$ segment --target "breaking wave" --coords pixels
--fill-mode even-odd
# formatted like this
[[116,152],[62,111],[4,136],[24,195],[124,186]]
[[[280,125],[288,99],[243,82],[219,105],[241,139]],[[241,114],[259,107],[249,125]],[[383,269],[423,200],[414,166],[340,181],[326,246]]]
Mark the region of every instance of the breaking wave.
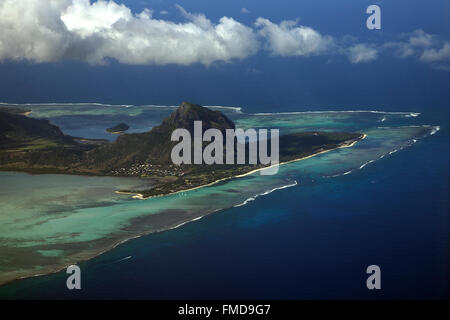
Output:
[[219,109],[232,110],[236,112],[237,113],[242,114],[243,112],[242,113],[242,108],[240,107],[223,106],[222,106],[204,106],[204,107],[212,109]]
[[430,135],[434,135],[435,134],[440,130],[440,126],[437,126],[433,127],[433,128],[430,133]]
[[255,199],[261,196],[267,195],[275,191],[280,190],[287,188],[296,186],[298,184],[297,181],[294,181],[294,183],[278,187],[272,189],[256,195],[247,199],[243,202],[234,206],[235,207],[240,207],[245,205],[252,201],[257,200]]
[[300,114],[313,114],[334,113],[372,113],[376,114],[393,115],[402,115],[406,117],[416,117],[420,115],[420,113],[406,112],[391,112],[375,110],[352,110],[338,111],[332,110],[330,111],[303,111],[289,112],[267,113],[252,113],[252,115],[268,116],[271,115],[279,115]]
[[[112,107],[120,107],[129,108],[136,107],[169,108],[179,108],[175,105],[173,106],[165,105],[154,105],[150,104],[148,105],[144,104],[144,105],[120,104],[106,104],[94,102],[69,103],[57,103],[53,102],[49,103],[14,103],[0,102],[0,105],[11,106],[69,106],[67,107],[74,106],[89,106]],[[241,107],[223,106],[204,106],[212,109],[218,109],[231,110],[237,113],[243,113]]]
[[129,256],[125,257],[116,261],[116,262],[120,262],[125,261],[132,258],[132,256]]

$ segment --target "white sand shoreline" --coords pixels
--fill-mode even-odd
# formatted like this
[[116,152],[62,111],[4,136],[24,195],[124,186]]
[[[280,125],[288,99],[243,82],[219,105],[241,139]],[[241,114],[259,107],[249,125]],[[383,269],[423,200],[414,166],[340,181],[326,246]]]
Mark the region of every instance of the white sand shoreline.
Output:
[[[133,239],[139,238],[148,234],[171,230],[181,227],[187,224],[201,219],[210,214],[209,212],[208,214],[195,217],[188,220],[162,230],[158,230],[148,233],[143,232],[134,236],[122,240],[111,244],[102,250],[93,254],[79,258],[74,258],[72,263],[67,263],[51,268],[46,271],[42,271],[38,273],[32,273],[28,275],[24,275],[0,281],[0,287],[24,279],[43,276],[60,272],[66,269],[70,264],[76,264],[93,259]],[[263,168],[260,168],[241,175],[220,179],[211,183],[193,188],[179,191],[164,195],[155,196],[144,198],[142,194],[138,194],[128,192],[114,191],[118,194],[134,194],[133,198],[144,200],[154,197],[159,197],[174,194],[181,192],[185,192],[209,186],[225,180],[243,177],[252,174],[261,170],[269,168],[268,166]],[[368,136],[364,133],[362,138],[349,144],[345,144],[332,149],[326,150],[301,158],[280,163],[280,165],[303,160],[337,149],[351,147],[361,140],[365,139]],[[217,209],[213,212],[219,211]]]
[[157,195],[153,196],[145,197],[140,193],[129,192],[115,191],[115,193],[120,194],[124,194],[133,195],[132,197],[133,199],[146,200],[153,198],[167,196],[176,194],[184,192],[187,192],[206,187],[216,184],[223,181],[244,177],[253,174],[262,170],[265,170],[277,166],[308,159],[321,154],[338,149],[352,147],[358,142],[366,138],[368,136],[364,133],[362,139],[356,140],[349,144],[343,144],[335,148],[330,149],[321,151],[310,155],[305,157],[300,158],[287,161],[267,167],[259,168],[240,175],[223,178],[204,185],[199,186],[187,189],[185,189],[161,195]]

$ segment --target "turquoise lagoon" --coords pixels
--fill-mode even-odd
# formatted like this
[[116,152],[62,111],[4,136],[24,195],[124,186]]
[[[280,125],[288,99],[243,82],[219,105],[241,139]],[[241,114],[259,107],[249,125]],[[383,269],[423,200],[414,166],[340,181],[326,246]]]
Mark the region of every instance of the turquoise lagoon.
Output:
[[[393,154],[415,145],[420,139],[431,139],[440,127],[422,122],[419,114],[406,112],[341,111],[276,113],[245,113],[240,108],[210,107],[226,113],[240,128],[280,128],[281,133],[308,131],[349,131],[365,133],[367,137],[352,147],[335,150],[304,160],[282,165],[277,175],[264,177],[257,173],[191,191],[145,200],[136,200],[127,195],[116,194],[115,190],[131,188],[136,189],[148,187],[151,182],[137,178],[91,177],[64,175],[31,175],[22,173],[0,172],[0,284],[19,278],[54,272],[74,263],[94,257],[130,239],[147,234],[176,228],[215,212],[233,207],[241,207],[268,194],[284,188],[298,188],[300,193],[302,186],[315,184],[376,165]],[[158,124],[177,107],[171,106],[142,106],[83,104],[45,104],[41,105],[19,105],[32,110],[31,117],[49,119],[67,134],[80,137],[111,139],[116,137],[107,133],[104,129],[120,122],[125,122],[130,125],[130,132],[143,132]]]

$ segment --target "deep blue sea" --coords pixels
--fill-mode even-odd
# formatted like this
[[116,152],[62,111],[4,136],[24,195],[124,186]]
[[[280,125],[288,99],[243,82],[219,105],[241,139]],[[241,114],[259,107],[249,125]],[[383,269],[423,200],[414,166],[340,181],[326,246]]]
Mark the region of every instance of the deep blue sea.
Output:
[[[425,112],[421,116],[425,122],[442,126],[439,133],[385,159],[380,163],[355,172],[316,184],[309,184],[277,191],[242,206],[221,211],[176,229],[148,235],[128,242],[96,258],[80,264],[82,271],[82,291],[70,291],[66,289],[67,276],[64,272],[18,281],[0,288],[0,297],[42,299],[94,299],[297,299],[441,299],[449,297],[449,129],[447,112]],[[381,290],[367,290],[366,285],[366,267],[373,264],[381,267]]]
[[[437,133],[351,173],[313,183],[305,179],[295,186],[272,192],[242,206],[219,211],[172,230],[147,235],[127,242],[97,257],[79,264],[82,271],[82,291],[69,291],[66,287],[67,274],[63,272],[16,281],[0,287],[0,299],[359,299],[448,299],[450,295],[449,161],[450,157],[450,73],[422,61],[418,50],[416,56],[400,59],[382,47],[389,41],[406,41],[406,36],[415,30],[422,30],[442,43],[450,41],[449,0],[421,1],[402,0],[392,1],[302,1],[280,0],[276,1],[118,0],[137,13],[147,7],[154,10],[155,16],[177,22],[186,20],[173,6],[178,3],[191,13],[202,13],[215,24],[222,16],[229,16],[251,27],[259,16],[278,24],[284,20],[295,20],[339,41],[349,35],[360,43],[375,44],[379,49],[378,59],[365,64],[353,64],[343,55],[300,57],[277,57],[264,50],[246,59],[207,66],[195,64],[189,66],[125,65],[113,60],[101,66],[70,60],[53,63],[33,63],[27,60],[0,62],[0,101],[10,103],[74,103],[91,102],[143,106],[149,104],[172,106],[188,101],[205,105],[242,106],[245,112],[269,112],[341,110],[371,110],[421,112],[420,117],[403,119],[405,123],[439,125],[441,130]],[[17,178],[29,197],[24,197],[5,179],[0,181],[0,250],[8,232],[16,236],[13,240],[36,243],[49,233],[69,233],[67,225],[73,222],[84,237],[105,231],[92,222],[105,221],[87,214],[93,212],[106,219],[105,226],[119,221],[121,204],[112,191],[114,183],[105,180],[88,188],[84,178],[53,179],[48,177],[31,180]],[[160,117],[142,119],[129,114],[117,122],[116,113],[105,114],[94,110],[88,119],[64,113],[53,113],[53,123],[68,130],[70,135],[114,139],[104,130],[123,121],[142,131],[160,122]],[[378,3],[383,7],[383,31],[367,30],[365,23],[367,5]],[[368,290],[366,269],[370,264],[381,267],[381,290]],[[45,224],[52,213],[66,214],[62,207],[69,212],[59,224]],[[0,252],[0,274],[9,271],[9,258]],[[36,217],[43,223],[35,229],[26,224]],[[43,218],[37,214],[46,199],[50,199]],[[83,122],[88,128],[69,127],[73,119]],[[321,166],[342,164],[338,155],[335,161],[324,161]],[[48,193],[35,203],[31,193],[41,193]],[[98,210],[83,210],[98,199]],[[30,220],[16,218],[9,210],[21,213]],[[249,14],[238,14],[244,5],[250,10]],[[169,10],[166,18],[157,15],[160,10]],[[133,208],[143,209],[131,199],[127,199]],[[242,201],[253,190],[242,190]],[[345,125],[345,118],[329,124]],[[34,260],[28,256],[17,264]],[[84,214],[80,220],[74,212]],[[248,185],[236,183],[235,188]],[[190,201],[188,211],[195,205]]]

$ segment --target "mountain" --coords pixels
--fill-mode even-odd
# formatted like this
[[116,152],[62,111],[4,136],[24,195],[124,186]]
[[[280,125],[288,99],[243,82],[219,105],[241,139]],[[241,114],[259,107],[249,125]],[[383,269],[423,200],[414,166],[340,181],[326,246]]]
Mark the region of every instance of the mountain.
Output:
[[[186,102],[184,102],[176,110],[159,125],[144,133],[123,134],[113,142],[93,142],[88,139],[76,138],[64,135],[59,128],[44,120],[33,119],[17,113],[0,112],[0,170],[17,171],[24,171],[36,173],[54,173],[150,177],[154,183],[153,188],[146,190],[121,190],[128,192],[139,193],[143,197],[156,196],[205,185],[247,173],[256,169],[264,168],[264,164],[250,164],[176,165],[172,163],[171,156],[172,149],[178,142],[171,142],[172,132],[176,129],[187,129],[193,136],[194,130],[194,121],[202,121],[203,130],[214,128],[223,131],[227,129],[235,129],[234,123],[220,112]],[[361,133],[317,132],[305,132],[279,136],[279,154],[281,162],[291,161],[336,148],[351,145],[364,137]]]
[[63,133],[58,127],[53,125],[47,120],[42,120],[30,118],[12,110],[0,110],[0,148],[7,148],[29,144],[33,142],[33,141],[38,142],[39,139],[55,143],[74,143],[72,138],[63,134]]
[[154,128],[152,131],[161,132],[168,132],[172,133],[172,131],[178,128],[187,129],[193,136],[194,128],[194,121],[202,120],[203,132],[211,128],[220,129],[218,130],[224,131],[227,129],[235,129],[235,124],[223,114],[219,111],[214,111],[196,104],[192,104],[188,102],[183,102],[176,111],[172,113],[169,117],[164,120],[160,126]]
[[38,173],[51,173],[55,172],[62,173],[67,173],[76,172],[74,168],[79,167],[84,154],[89,150],[95,147],[95,144],[90,144],[88,140],[83,144],[77,142],[73,137],[65,135],[57,126],[53,125],[47,120],[34,119],[26,116],[15,110],[10,110],[3,107],[0,111],[0,170],[17,171],[24,171]]
[[214,111],[196,104],[192,104],[184,101],[177,109],[158,126],[152,128],[149,132],[143,133],[124,134],[120,136],[113,142],[102,146],[87,153],[85,159],[85,164],[92,169],[97,168],[106,173],[116,169],[139,164],[148,164],[163,165],[172,164],[171,157],[172,148],[179,142],[172,142],[171,139],[172,132],[176,129],[187,129],[193,136],[194,128],[194,121],[202,121],[203,131],[211,128],[215,128],[222,131],[235,128],[234,123],[219,111]]
[[[219,111],[213,111],[195,104],[184,102],[177,109],[158,126],[145,133],[124,134],[118,137],[116,141],[97,144],[89,143],[89,139],[75,138],[65,135],[58,127],[51,124],[46,120],[42,120],[31,118],[10,110],[0,112],[0,150],[5,150],[0,155],[0,168],[8,169],[13,168],[19,170],[33,170],[44,168],[48,170],[64,171],[68,173],[80,173],[104,175],[117,174],[117,169],[126,169],[126,175],[148,174],[149,170],[144,172],[134,170],[133,166],[152,164],[156,166],[173,166],[171,159],[172,148],[179,142],[171,142],[171,135],[174,129],[181,128],[188,129],[193,135],[194,121],[201,119],[204,131],[212,127],[221,130],[236,128],[234,123]],[[167,170],[160,169],[160,175]],[[153,167],[152,172],[156,172]]]

